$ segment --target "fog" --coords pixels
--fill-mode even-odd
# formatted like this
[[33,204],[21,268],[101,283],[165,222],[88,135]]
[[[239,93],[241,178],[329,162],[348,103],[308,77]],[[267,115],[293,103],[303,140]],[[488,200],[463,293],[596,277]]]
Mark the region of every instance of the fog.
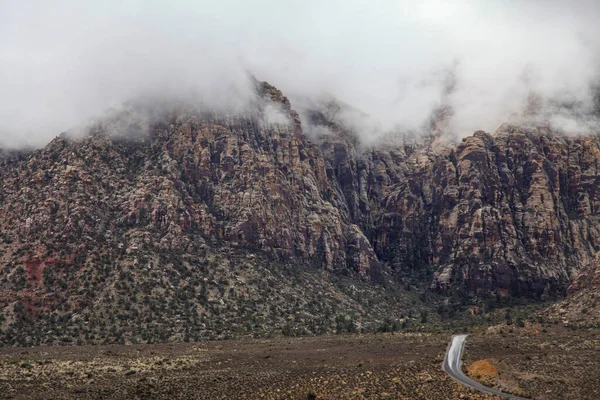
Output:
[[133,98],[189,98],[208,106],[237,110],[246,106],[252,95],[249,73],[278,87],[299,107],[307,100],[334,97],[367,115],[370,126],[359,129],[365,139],[388,130],[422,132],[433,111],[445,106],[453,109],[447,135],[461,138],[478,129],[492,131],[501,123],[521,116],[535,98],[536,118],[545,119],[569,133],[587,133],[596,129],[594,88],[599,84],[600,60],[600,4],[594,1],[520,0],[452,1],[322,1],[221,0],[217,2],[199,1],[22,1],[0,0],[0,147],[40,146],[61,132],[80,125]]

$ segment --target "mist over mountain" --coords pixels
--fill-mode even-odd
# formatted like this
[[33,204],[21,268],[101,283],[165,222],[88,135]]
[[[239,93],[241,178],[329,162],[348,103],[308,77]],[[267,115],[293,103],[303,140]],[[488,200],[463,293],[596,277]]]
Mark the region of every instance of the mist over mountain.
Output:
[[254,96],[249,76],[265,79],[282,89],[300,110],[303,99],[335,98],[355,108],[365,117],[347,116],[347,125],[357,125],[360,137],[367,141],[387,131],[422,133],[433,113],[443,107],[452,110],[445,132],[451,137],[463,137],[478,129],[493,131],[502,123],[526,117],[547,120],[567,133],[588,133],[595,129],[600,46],[600,5],[593,1],[453,1],[381,1],[376,6],[366,1],[296,2],[286,3],[264,0],[251,3],[231,0],[209,4],[183,0],[174,2],[110,1],[94,4],[66,1],[1,2],[0,11],[0,138],[3,147],[40,146],[59,133],[87,124],[90,118],[103,116],[107,109],[120,109],[125,102],[139,98],[176,99],[205,105],[210,108],[247,109]]

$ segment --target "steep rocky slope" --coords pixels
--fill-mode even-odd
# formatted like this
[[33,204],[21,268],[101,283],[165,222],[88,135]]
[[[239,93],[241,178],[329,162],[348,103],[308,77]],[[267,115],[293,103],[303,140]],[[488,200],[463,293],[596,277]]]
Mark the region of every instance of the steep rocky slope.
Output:
[[597,254],[595,258],[589,264],[584,267],[567,290],[567,298],[554,304],[550,307],[541,313],[542,318],[560,323],[572,327],[596,327],[600,326],[600,254]]
[[328,179],[325,161],[318,147],[303,136],[299,119],[279,90],[261,83],[255,108],[242,114],[211,113],[180,104],[161,111],[148,126],[135,107],[91,128],[90,135],[77,139],[62,136],[27,157],[7,157],[0,192],[0,261],[2,266],[0,300],[3,311],[2,340],[9,343],[53,343],[57,340],[112,341],[149,341],[277,332],[291,334],[348,331],[377,326],[386,318],[400,319],[419,314],[402,290],[387,277],[368,240],[347,214],[335,182]]
[[[443,146],[430,140],[391,139],[388,144],[364,147],[357,133],[318,108],[306,110],[305,127],[280,90],[260,82],[254,106],[242,112],[213,112],[179,104],[153,110],[151,119],[139,118],[140,104],[96,125],[83,138],[58,137],[44,148],[30,153],[16,153],[0,158],[0,305],[3,315],[0,340],[9,343],[55,343],[57,339],[95,342],[173,340],[241,334],[318,333],[378,326],[385,318],[414,320],[421,306],[412,304],[404,288],[418,281],[442,293],[539,297],[562,293],[583,266],[591,262],[600,244],[597,183],[600,142],[593,138],[571,138],[554,133],[548,126],[502,126],[493,134],[477,132],[456,145]],[[330,133],[309,139],[304,130],[317,127]]]
[[425,146],[399,146],[388,149],[368,149],[356,158],[356,148],[337,137],[323,138],[321,148],[345,194],[351,215],[367,236],[380,260],[398,270],[435,271],[431,287],[443,290],[466,290],[472,293],[533,296],[561,293],[580,269],[593,258],[600,244],[598,217],[598,162],[600,155],[600,141],[590,138],[570,138],[556,134],[544,126],[527,127],[504,125],[492,135],[479,131],[464,139],[456,146],[448,147],[438,152],[427,151]]

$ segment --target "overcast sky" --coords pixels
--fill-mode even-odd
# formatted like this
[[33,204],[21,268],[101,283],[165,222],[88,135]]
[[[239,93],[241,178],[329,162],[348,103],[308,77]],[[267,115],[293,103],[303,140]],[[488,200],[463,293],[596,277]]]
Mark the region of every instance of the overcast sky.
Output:
[[[384,128],[416,129],[423,124],[434,108],[447,103],[455,109],[452,128],[459,137],[478,129],[492,131],[512,113],[519,112],[532,92],[546,99],[559,98],[591,104],[590,85],[598,81],[600,69],[600,1],[523,0],[439,1],[280,0],[158,1],[70,1],[0,0],[0,142],[3,146],[42,145],[56,135],[131,98],[146,95],[178,96],[196,92],[217,106],[243,101],[248,92],[245,70],[281,88],[290,98],[331,94],[372,116]],[[450,95],[443,95],[450,75],[456,83]]]

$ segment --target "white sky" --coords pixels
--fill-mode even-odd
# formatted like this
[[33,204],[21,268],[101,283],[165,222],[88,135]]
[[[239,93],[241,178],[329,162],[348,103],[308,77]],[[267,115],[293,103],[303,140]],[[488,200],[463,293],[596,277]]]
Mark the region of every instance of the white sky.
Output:
[[[246,70],[278,87],[291,97],[331,94],[365,112],[385,128],[416,129],[442,101],[455,107],[453,128],[460,137],[478,129],[493,130],[512,113],[519,111],[532,91],[545,98],[572,99],[587,105],[591,102],[590,84],[597,82],[600,70],[600,2],[588,1],[528,0],[433,0],[415,1],[303,0],[136,1],[0,0],[0,145],[15,146],[24,144],[41,145],[60,133],[131,98],[147,94],[180,96],[194,92],[217,106],[243,101],[247,93]],[[449,71],[455,75],[457,86],[445,101],[442,94]]]

